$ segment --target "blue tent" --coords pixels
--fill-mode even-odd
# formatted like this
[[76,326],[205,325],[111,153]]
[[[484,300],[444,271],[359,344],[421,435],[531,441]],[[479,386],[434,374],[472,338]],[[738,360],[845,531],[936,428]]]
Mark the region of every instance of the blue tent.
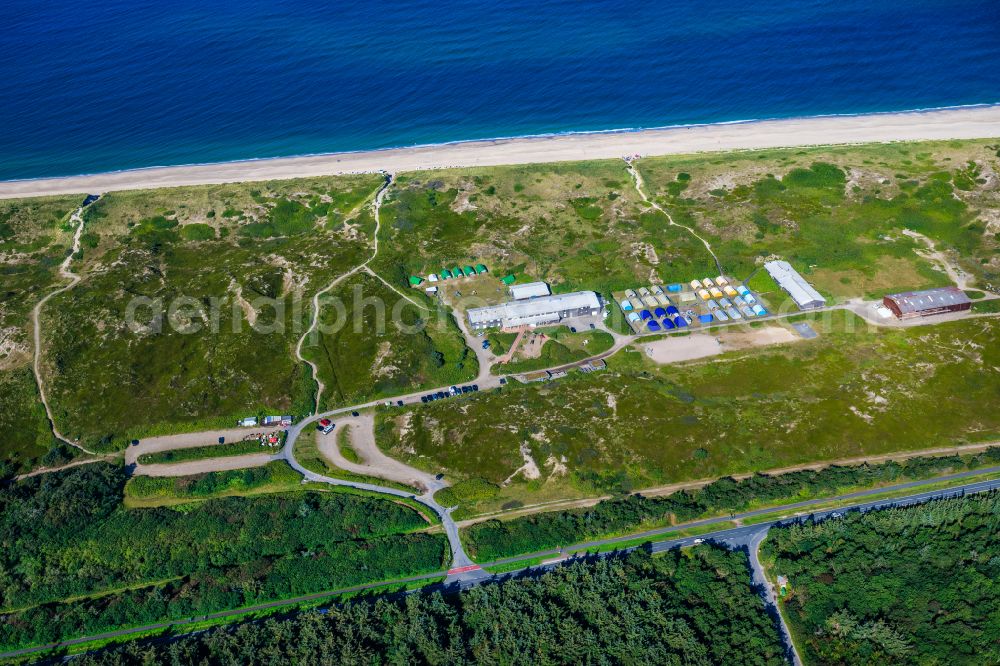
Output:
[[662,322],[663,328],[666,330],[670,330],[675,328],[675,327],[672,321],[668,318],[664,318]]
[[647,310],[643,310],[640,314],[640,316],[643,321],[647,320],[652,319],[652,314]]
[[686,327],[688,325],[685,319],[681,316],[676,316],[674,319],[675,326],[678,328]]
[[704,324],[712,323],[713,319],[713,314],[703,314],[699,316],[699,321]]
[[679,313],[679,309],[675,306],[671,305],[666,308],[666,314],[668,314],[672,316],[680,314]]
[[671,292],[680,292],[682,289],[682,285],[678,284],[671,284],[666,288]]
[[654,310],[654,313],[655,317],[660,318],[666,316],[666,311],[661,307],[659,307]]
[[647,322],[647,326],[650,331],[657,331],[661,330],[660,325],[654,320],[650,320]]

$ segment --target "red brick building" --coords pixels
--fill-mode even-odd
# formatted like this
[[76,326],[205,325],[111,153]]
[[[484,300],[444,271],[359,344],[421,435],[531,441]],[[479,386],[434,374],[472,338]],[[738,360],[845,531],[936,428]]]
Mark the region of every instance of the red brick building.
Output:
[[936,289],[887,295],[883,298],[883,304],[895,314],[897,318],[906,319],[923,316],[927,316],[949,312],[963,311],[971,309],[971,301],[964,292],[956,287],[945,287]]

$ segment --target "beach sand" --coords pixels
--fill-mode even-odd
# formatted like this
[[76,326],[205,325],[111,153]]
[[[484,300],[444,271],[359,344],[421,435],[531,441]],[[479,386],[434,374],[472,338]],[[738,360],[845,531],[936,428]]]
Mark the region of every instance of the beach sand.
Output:
[[120,190],[252,181],[380,171],[396,172],[458,167],[473,167],[618,158],[628,155],[649,156],[732,150],[858,143],[1000,137],[1000,105],[849,116],[827,116],[678,127],[624,132],[586,133],[464,142],[384,150],[142,169],[72,177],[0,182],[0,199],[74,193],[101,193]]

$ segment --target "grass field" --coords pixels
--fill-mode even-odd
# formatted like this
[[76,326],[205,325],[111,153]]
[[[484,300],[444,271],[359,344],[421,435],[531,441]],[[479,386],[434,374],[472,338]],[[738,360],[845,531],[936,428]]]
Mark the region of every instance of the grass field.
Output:
[[0,436],[0,465],[6,465],[9,472],[25,471],[38,464],[53,465],[68,461],[73,454],[57,444],[51,433],[30,368],[33,350],[30,313],[35,304],[59,283],[58,267],[71,246],[72,235],[67,223],[72,212],[84,199],[76,196],[0,201]]
[[[805,316],[821,334],[816,340],[728,353],[710,361],[655,367],[639,352],[622,352],[608,360],[609,372],[570,376],[555,382],[522,386],[510,384],[502,390],[461,398],[459,403],[417,405],[380,417],[377,433],[383,450],[430,470],[445,469],[458,478],[481,478],[504,487],[499,495],[477,508],[490,511],[515,502],[533,503],[536,497],[591,495],[818,461],[1000,438],[1000,414],[993,408],[1000,383],[1000,322],[990,319],[955,322],[927,328],[892,330],[869,329],[852,315],[841,312]],[[539,470],[536,479],[525,466],[528,457]]]
[[423,310],[404,299],[377,279],[366,274],[358,274],[337,285],[322,306],[319,331],[303,348],[303,355],[317,364],[319,378],[325,386],[322,408],[329,409],[413,391],[423,387],[463,382],[475,376],[478,370],[475,356],[469,352],[458,328],[446,313],[437,309]]
[[721,154],[640,159],[639,169],[658,202],[669,210],[678,222],[692,225],[711,242],[725,269],[744,279],[766,258],[775,254],[789,260],[824,293],[833,297],[880,296],[889,291],[947,285],[947,277],[913,252],[920,246],[899,233],[905,227],[929,236],[981,281],[996,283],[1000,272],[1000,193],[997,176],[1000,167],[995,142],[986,140],[811,148],[737,152]]
[[237,417],[264,409],[303,414],[310,409],[313,387],[305,369],[293,360],[293,347],[309,314],[309,296],[336,276],[362,261],[370,241],[347,216],[379,187],[378,176],[116,193],[105,196],[86,211],[87,231],[95,237],[75,266],[85,278],[76,288],[52,300],[44,313],[45,371],[60,430],[104,450],[118,448],[130,438],[188,428],[197,423],[229,424]]

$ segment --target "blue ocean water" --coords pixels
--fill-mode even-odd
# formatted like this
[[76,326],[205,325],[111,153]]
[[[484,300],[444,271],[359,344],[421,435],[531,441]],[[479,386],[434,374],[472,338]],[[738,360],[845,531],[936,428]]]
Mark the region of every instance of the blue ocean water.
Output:
[[0,179],[92,173],[126,168],[378,148],[479,138],[824,114],[857,113],[1000,102],[1000,3],[995,0],[780,0],[704,2],[513,0],[504,4],[418,0],[361,3],[259,0],[6,0],[0,43]]

